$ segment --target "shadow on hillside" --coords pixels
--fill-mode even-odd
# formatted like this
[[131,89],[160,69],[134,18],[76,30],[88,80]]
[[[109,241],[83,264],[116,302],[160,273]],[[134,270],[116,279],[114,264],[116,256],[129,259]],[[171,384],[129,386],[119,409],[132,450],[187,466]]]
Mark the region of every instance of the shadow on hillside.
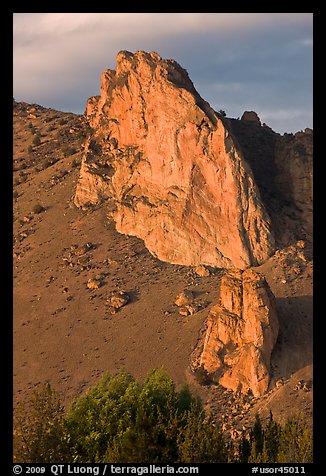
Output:
[[274,374],[280,377],[288,378],[295,372],[308,365],[311,365],[313,361],[313,300],[312,296],[295,296],[297,297],[279,298],[276,299],[280,327],[278,339],[272,355],[272,365],[274,370]]

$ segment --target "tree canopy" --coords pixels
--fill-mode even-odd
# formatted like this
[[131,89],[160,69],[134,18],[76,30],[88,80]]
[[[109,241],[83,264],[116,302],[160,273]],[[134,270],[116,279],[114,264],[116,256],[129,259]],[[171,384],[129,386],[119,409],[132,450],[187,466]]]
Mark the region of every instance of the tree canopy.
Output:
[[81,463],[166,463],[275,462],[312,462],[312,436],[302,416],[292,417],[282,426],[274,420],[272,414],[264,429],[258,414],[252,428],[242,439],[238,448],[228,443],[224,433],[216,423],[206,415],[200,400],[192,395],[186,385],[177,391],[173,381],[163,369],[157,369],[150,372],[142,383],[125,371],[112,376],[105,374],[99,382],[74,401],[66,413],[58,395],[48,383],[41,386],[33,395],[31,400],[18,406],[15,416],[14,435],[14,461],[22,463],[72,462]]

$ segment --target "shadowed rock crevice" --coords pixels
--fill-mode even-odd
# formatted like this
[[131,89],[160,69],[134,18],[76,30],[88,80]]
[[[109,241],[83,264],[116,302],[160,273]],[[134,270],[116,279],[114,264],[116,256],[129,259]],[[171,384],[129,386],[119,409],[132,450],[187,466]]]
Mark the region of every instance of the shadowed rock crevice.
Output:
[[261,197],[271,219],[277,246],[287,246],[297,240],[304,239],[310,245],[312,240],[312,178],[313,156],[313,134],[311,129],[291,134],[285,134],[281,136],[265,125],[261,125],[258,116],[251,111],[250,115],[257,120],[248,120],[244,114],[241,120],[227,119],[233,133],[234,138],[243,152],[245,160],[250,166],[259,189]]
[[313,296],[293,296],[295,297],[277,298],[276,303],[279,319],[280,330],[277,342],[272,357],[272,363],[276,377],[289,378],[292,374],[313,363],[313,324],[312,320]]

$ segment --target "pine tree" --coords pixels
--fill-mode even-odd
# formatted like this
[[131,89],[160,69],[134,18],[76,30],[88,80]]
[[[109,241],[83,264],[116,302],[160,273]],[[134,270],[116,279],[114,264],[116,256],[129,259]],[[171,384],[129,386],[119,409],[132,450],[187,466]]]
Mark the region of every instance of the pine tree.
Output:
[[54,391],[49,383],[45,383],[38,389],[34,391],[32,396],[31,401],[18,404],[15,414],[14,423],[14,461],[28,463],[48,463],[60,461],[64,461],[69,453],[68,446],[67,437],[64,426],[64,408],[61,402],[59,395]]
[[264,451],[266,455],[265,460],[269,463],[273,463],[277,462],[280,444],[281,426],[273,420],[273,415],[271,410],[270,415],[269,421],[265,429],[264,436]]

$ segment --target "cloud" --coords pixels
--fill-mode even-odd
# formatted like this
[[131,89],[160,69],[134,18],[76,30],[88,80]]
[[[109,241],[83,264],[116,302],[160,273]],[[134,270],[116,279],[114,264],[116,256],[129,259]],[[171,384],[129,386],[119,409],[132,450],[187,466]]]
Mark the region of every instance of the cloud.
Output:
[[275,25],[309,24],[311,20],[311,14],[303,13],[293,13],[289,14],[283,13],[188,13],[37,13],[20,13],[14,15],[14,38],[16,44],[30,44],[40,40],[48,42],[53,39],[80,37],[88,41],[91,35],[101,36],[110,39],[128,38],[155,37],[168,34],[181,35],[202,32],[217,31],[219,35],[232,35],[255,29],[261,30],[270,27],[275,28]]
[[214,102],[237,96],[240,105],[247,99],[239,96],[253,88],[259,90],[273,102],[272,94],[283,94],[283,86],[288,82],[297,81],[298,97],[304,98],[310,85],[308,58],[311,54],[310,41],[312,30],[312,14],[307,13],[15,13],[14,18],[14,95],[17,99],[40,103],[47,106],[82,112],[87,98],[99,92],[99,76],[105,68],[115,68],[116,53],[121,49],[156,51],[163,57],[176,59],[189,73],[200,93],[206,99]]
[[301,39],[299,42],[300,45],[308,47],[312,47],[313,45],[313,39],[311,38],[303,38],[305,39]]

